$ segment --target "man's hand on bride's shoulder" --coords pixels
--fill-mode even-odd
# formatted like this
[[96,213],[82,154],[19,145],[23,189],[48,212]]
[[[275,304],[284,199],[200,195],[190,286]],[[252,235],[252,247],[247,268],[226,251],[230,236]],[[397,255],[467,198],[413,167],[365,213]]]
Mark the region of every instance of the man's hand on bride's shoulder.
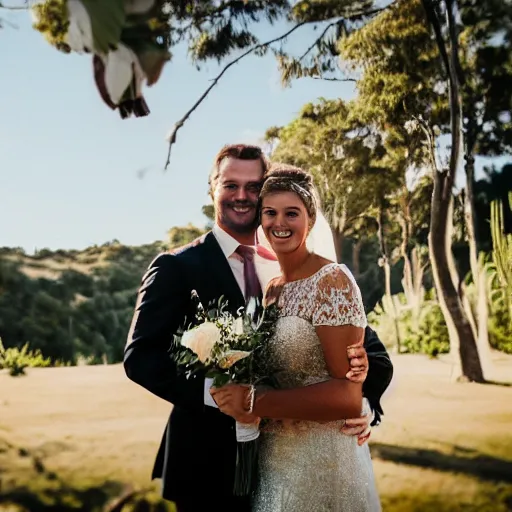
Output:
[[362,344],[355,345],[352,345],[347,348],[350,368],[346,375],[346,378],[351,381],[357,383],[363,383],[367,377],[368,371],[368,359],[366,351]]
[[261,420],[250,411],[250,386],[237,384],[228,384],[219,388],[211,388],[210,393],[221,412],[234,418],[237,422],[241,423],[252,424],[257,423]]

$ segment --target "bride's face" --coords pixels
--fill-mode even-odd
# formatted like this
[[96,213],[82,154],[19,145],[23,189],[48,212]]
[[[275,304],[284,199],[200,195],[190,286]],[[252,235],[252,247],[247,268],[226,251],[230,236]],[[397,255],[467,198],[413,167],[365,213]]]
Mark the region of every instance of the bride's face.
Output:
[[261,226],[268,240],[276,254],[293,252],[301,246],[305,244],[309,229],[309,217],[305,205],[297,194],[293,192],[277,192],[266,195],[262,200],[261,215]]

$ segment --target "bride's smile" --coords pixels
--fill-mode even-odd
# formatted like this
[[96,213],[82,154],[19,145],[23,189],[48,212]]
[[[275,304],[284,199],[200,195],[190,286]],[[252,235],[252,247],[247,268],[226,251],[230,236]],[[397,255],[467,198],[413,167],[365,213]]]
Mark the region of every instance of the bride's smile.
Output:
[[282,192],[278,194],[270,194],[264,197],[262,204],[261,226],[264,232],[271,245],[276,254],[293,252],[303,245],[307,237],[309,230],[309,221],[307,211],[301,199],[293,192]]

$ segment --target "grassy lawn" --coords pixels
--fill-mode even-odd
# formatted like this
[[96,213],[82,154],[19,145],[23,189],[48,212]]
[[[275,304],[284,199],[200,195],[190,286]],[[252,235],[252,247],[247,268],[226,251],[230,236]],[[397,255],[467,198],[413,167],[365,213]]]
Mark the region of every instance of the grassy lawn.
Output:
[[[173,509],[170,505],[159,504],[149,478],[154,458],[170,409],[169,405],[127,380],[121,365],[65,368],[31,369],[25,377],[12,378],[4,371],[0,372],[0,511],[24,512],[81,510],[89,512],[105,510],[106,502],[134,490],[141,490],[153,504],[118,506],[117,510],[161,511]],[[395,378],[383,401],[385,415],[382,425],[372,431],[371,448],[384,510],[395,512],[426,511],[453,511],[504,512],[512,508],[512,386],[454,384],[449,382],[450,366],[447,358],[431,361],[422,356],[394,356]],[[496,381],[512,380],[512,357],[497,355],[494,360]]]

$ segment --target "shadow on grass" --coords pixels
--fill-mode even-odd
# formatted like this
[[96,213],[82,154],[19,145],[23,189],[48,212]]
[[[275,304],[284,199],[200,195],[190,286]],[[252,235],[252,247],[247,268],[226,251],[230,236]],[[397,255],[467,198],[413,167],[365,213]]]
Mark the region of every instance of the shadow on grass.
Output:
[[488,380],[483,383],[483,384],[487,385],[491,385],[503,387],[512,387],[512,382],[504,381],[500,381]]
[[27,487],[18,487],[6,492],[0,493],[0,504],[14,504],[26,511],[34,512],[42,511],[49,512],[63,512],[83,510],[92,511],[102,511],[112,497],[120,494],[125,485],[115,482],[107,482],[101,486],[82,489],[74,489],[60,486],[55,488],[32,489]]
[[[459,456],[455,454],[446,454],[437,450],[415,448],[378,443],[370,445],[373,458],[402,464],[435,469],[435,470],[459,473],[477,477],[485,481],[512,483],[512,462],[506,460],[479,454],[473,457]],[[473,454],[476,452],[468,451]]]
[[172,506],[159,498],[152,495],[150,488],[135,490],[124,482],[114,481],[105,481],[101,485],[89,486],[73,485],[54,472],[47,469],[44,463],[41,449],[31,450],[15,446],[7,441],[0,438],[0,454],[11,454],[11,460],[29,459],[31,468],[26,470],[31,471],[30,485],[18,485],[10,479],[6,479],[5,469],[0,466],[0,511],[5,504],[9,509],[24,512],[122,512],[128,509],[132,512],[168,512],[173,510]]
[[15,506],[22,512],[76,512],[80,511],[89,512],[122,512],[128,509],[132,512],[169,512],[173,506],[162,501],[158,502],[147,498],[137,491],[122,492],[126,489],[126,484],[110,481],[103,484],[104,485],[80,489],[68,487],[62,487],[51,489],[33,489],[25,486],[16,488],[0,494],[0,510],[3,505]]

